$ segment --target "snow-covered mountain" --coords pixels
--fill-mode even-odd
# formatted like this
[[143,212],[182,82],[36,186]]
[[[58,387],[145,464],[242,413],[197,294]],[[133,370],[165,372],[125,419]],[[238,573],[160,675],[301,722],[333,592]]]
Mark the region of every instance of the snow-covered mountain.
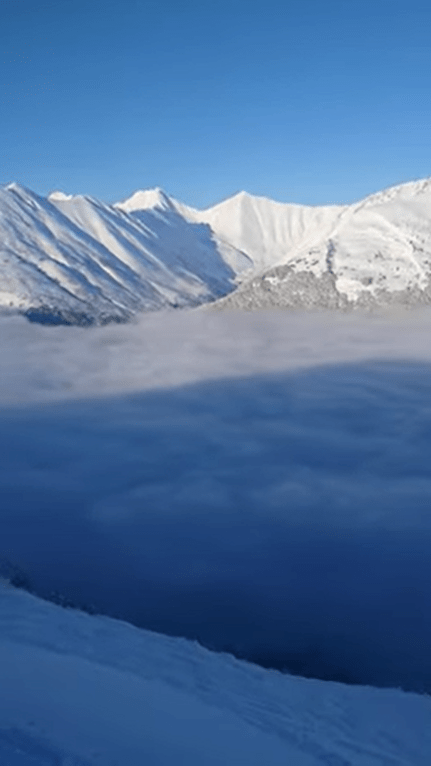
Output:
[[124,201],[110,206],[90,197],[55,192],[46,199],[14,183],[0,189],[0,262],[2,269],[0,307],[27,313],[29,317],[103,322],[126,319],[141,311],[172,307],[193,306],[223,298],[216,305],[252,308],[270,305],[342,308],[379,305],[431,303],[431,178],[394,187],[353,205],[314,207],[279,203],[242,192],[207,210],[199,211],[175,201],[159,189],[139,191]]
[[[254,197],[243,191],[233,197],[205,211],[189,213],[194,219],[208,223],[218,236],[249,255],[253,263],[253,272],[257,273],[291,259],[296,252],[315,246],[324,237],[330,234],[345,209],[338,206],[316,207],[279,203],[266,198]],[[183,208],[186,215],[188,211]]]
[[276,203],[266,199],[251,197],[243,193],[203,213],[197,219],[207,221],[218,235],[227,237],[230,243],[244,251],[252,258],[255,268],[235,293],[220,302],[220,306],[235,306],[246,308],[286,306],[344,308],[358,306],[431,303],[431,178],[391,188],[353,205],[342,207],[308,207]]
[[153,192],[144,197],[147,208],[131,215],[120,207],[113,207],[86,196],[69,196],[56,192],[46,199],[13,183],[0,190],[0,262],[2,277],[0,288],[0,306],[12,310],[17,309],[35,318],[87,323],[126,319],[143,310],[151,310],[174,306],[196,305],[223,295],[234,287],[235,270],[228,264],[231,247],[225,258],[219,250],[208,225],[190,222],[180,215],[162,193]]

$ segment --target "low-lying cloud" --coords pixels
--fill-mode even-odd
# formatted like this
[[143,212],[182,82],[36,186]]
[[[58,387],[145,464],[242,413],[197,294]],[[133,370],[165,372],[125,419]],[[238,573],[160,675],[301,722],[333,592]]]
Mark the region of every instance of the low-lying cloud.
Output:
[[95,330],[38,327],[6,319],[0,343],[4,372],[0,389],[3,406],[0,422],[0,553],[27,571],[37,591],[46,595],[53,590],[144,627],[195,638],[212,647],[227,650],[263,664],[317,676],[430,691],[431,472],[428,464],[431,441],[431,352],[427,349],[431,317],[426,312],[396,318],[307,316],[288,313],[234,315],[196,312],[145,317],[140,324]]

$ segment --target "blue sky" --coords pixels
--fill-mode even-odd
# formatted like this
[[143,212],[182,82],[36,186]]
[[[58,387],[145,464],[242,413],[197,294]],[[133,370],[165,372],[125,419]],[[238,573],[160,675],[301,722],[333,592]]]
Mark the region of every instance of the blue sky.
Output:
[[125,0],[121,3],[110,0],[0,0],[0,184],[16,179],[43,195],[56,188],[73,193],[89,193],[110,202],[125,197],[137,189],[158,185],[185,202],[203,208],[242,189],[279,200],[312,204],[349,202],[393,184],[431,175],[431,6],[428,0],[266,0],[199,0]]

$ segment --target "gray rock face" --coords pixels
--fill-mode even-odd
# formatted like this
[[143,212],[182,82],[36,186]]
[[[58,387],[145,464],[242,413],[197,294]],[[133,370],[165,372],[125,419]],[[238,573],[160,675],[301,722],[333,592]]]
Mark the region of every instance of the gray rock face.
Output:
[[313,309],[344,309],[349,305],[346,297],[339,293],[336,288],[334,275],[328,272],[319,277],[311,272],[303,271],[296,272],[289,266],[281,266],[270,270],[260,277],[255,278],[241,285],[235,292],[213,304],[217,308],[236,308],[248,310],[278,307],[298,309],[298,308]]
[[340,208],[314,208],[302,208],[250,197],[230,200],[208,212],[206,217],[219,235],[230,236],[230,241],[249,255],[256,268],[242,276],[240,286],[235,293],[223,299],[218,305],[250,309],[276,306],[311,309],[373,309],[378,307],[423,305],[431,302],[431,179],[391,188],[370,197],[357,204]]
[[373,293],[364,290],[360,292],[355,300],[349,300],[345,294],[339,292],[336,287],[336,276],[328,271],[319,278],[311,272],[303,271],[295,272],[290,266],[282,266],[272,269],[263,275],[244,283],[234,292],[211,304],[214,309],[233,309],[252,310],[278,308],[317,310],[323,309],[348,311],[355,310],[371,310],[380,308],[425,306],[431,304],[431,281],[422,290],[415,286],[396,291],[380,289]]

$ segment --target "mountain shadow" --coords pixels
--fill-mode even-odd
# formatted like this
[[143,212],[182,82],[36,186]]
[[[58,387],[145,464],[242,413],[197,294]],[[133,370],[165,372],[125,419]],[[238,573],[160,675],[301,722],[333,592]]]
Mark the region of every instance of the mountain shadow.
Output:
[[5,410],[0,415],[0,556],[14,564],[39,595],[61,594],[65,604],[91,604],[92,609],[156,631],[195,639],[214,650],[230,652],[261,665],[321,678],[430,692],[431,472],[429,461],[431,442],[431,366],[400,361],[324,366],[292,373],[217,380],[173,389]]

